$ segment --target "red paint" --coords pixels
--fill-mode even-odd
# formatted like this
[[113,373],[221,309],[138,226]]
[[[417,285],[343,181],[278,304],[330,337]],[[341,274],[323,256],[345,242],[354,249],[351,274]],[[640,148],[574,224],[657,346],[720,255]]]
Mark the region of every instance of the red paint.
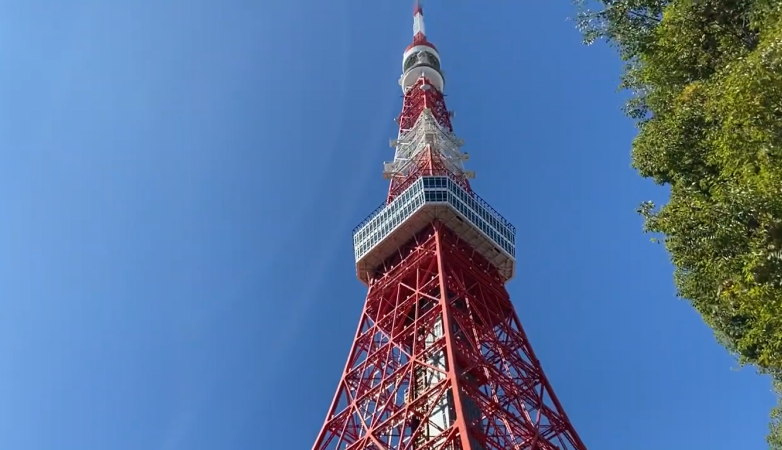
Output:
[[[546,378],[520,323],[502,279],[491,265],[440,223],[434,222],[398,250],[398,256],[388,261],[383,275],[372,281],[346,367],[324,425],[312,450],[478,450],[477,444],[484,450],[586,450]],[[448,390],[463,393],[455,398],[456,420],[438,439],[427,439],[421,434],[426,430],[433,406]],[[410,389],[416,368],[432,368],[426,362],[435,351],[444,351],[447,356],[447,369],[441,382],[421,392]],[[444,321],[444,335],[425,351],[422,336],[431,333],[439,317]],[[465,412],[466,402],[472,403],[486,420]],[[406,438],[415,445],[401,443]]]
[[412,43],[407,47],[405,51],[407,51],[416,46],[426,46],[431,48],[437,51],[437,48],[433,44],[429,42],[424,34],[419,32],[415,34]]

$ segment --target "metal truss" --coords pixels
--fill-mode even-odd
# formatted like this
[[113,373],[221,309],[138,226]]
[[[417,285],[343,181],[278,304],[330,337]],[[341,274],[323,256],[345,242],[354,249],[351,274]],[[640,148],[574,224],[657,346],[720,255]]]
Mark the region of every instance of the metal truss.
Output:
[[400,128],[398,139],[391,142],[392,146],[396,148],[394,162],[384,163],[384,177],[391,180],[387,201],[390,202],[420,176],[435,175],[448,176],[470,191],[469,179],[474,178],[474,173],[464,170],[463,162],[468,159],[468,154],[459,151],[464,142],[453,134],[453,130],[443,94],[422,77],[405,93],[402,113],[397,120]]
[[382,276],[372,280],[351,351],[334,399],[312,450],[585,450],[547,380],[522,328],[501,277],[495,268],[441,223],[435,222],[421,231],[386,262]]

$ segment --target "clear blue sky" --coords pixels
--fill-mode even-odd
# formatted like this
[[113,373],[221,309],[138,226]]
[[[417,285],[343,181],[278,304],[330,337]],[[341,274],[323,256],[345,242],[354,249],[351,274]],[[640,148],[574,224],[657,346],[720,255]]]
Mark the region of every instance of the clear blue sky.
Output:
[[[322,423],[346,359],[366,291],[354,276],[350,230],[383,199],[382,161],[393,157],[387,141],[397,133],[392,119],[402,106],[397,80],[411,29],[411,0],[358,1],[272,0],[104,1],[0,0],[0,441],[0,448],[18,450],[309,449]],[[635,130],[620,111],[622,95],[616,92],[621,64],[606,46],[584,47],[568,16],[573,14],[569,1],[494,2],[430,0],[426,6],[428,35],[441,51],[457,133],[466,140],[477,191],[518,227],[518,276],[508,285],[523,323],[555,389],[586,443],[594,450],[763,449],[768,410],[774,402],[768,380],[736,365],[694,311],[675,296],[667,254],[642,234],[635,208],[644,199],[664,199],[665,192],[638,177],[629,166],[629,146]]]

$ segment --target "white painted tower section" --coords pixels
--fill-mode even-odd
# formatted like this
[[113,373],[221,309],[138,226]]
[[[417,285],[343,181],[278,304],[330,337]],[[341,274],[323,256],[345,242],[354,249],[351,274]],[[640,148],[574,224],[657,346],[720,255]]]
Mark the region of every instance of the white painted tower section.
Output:
[[[445,81],[442,73],[438,70],[432,67],[424,65],[418,65],[411,68],[403,74],[399,81],[404,93],[413,86],[420,77],[425,77],[435,87],[441,92],[444,92],[444,85]],[[431,55],[437,56],[437,52],[428,47],[424,47],[424,49],[416,53],[414,57],[420,59],[425,59]]]
[[414,23],[413,28],[414,32],[414,36],[419,33],[425,36],[426,34],[424,21],[422,9],[418,6],[415,11],[414,16]]
[[390,141],[390,145],[395,148],[394,161],[384,163],[384,177],[388,179],[397,176],[407,176],[411,171],[417,158],[429,148],[440,156],[441,160],[452,173],[458,176],[463,176],[469,179],[474,177],[474,173],[465,170],[464,163],[469,158],[468,154],[461,151],[464,141],[458,138],[454,133],[438,124],[434,117],[429,109],[424,109],[411,130],[401,130],[398,139]]

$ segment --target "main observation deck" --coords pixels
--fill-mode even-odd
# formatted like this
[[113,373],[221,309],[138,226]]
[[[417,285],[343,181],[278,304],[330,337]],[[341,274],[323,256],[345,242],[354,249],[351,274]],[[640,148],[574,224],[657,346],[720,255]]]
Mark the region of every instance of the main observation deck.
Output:
[[438,219],[495,266],[506,281],[513,277],[515,269],[515,227],[478,196],[467,191],[448,177],[438,176],[425,176],[418,179],[390,203],[381,205],[353,230],[354,248],[358,279],[368,284],[373,275],[387,258],[433,220]]

